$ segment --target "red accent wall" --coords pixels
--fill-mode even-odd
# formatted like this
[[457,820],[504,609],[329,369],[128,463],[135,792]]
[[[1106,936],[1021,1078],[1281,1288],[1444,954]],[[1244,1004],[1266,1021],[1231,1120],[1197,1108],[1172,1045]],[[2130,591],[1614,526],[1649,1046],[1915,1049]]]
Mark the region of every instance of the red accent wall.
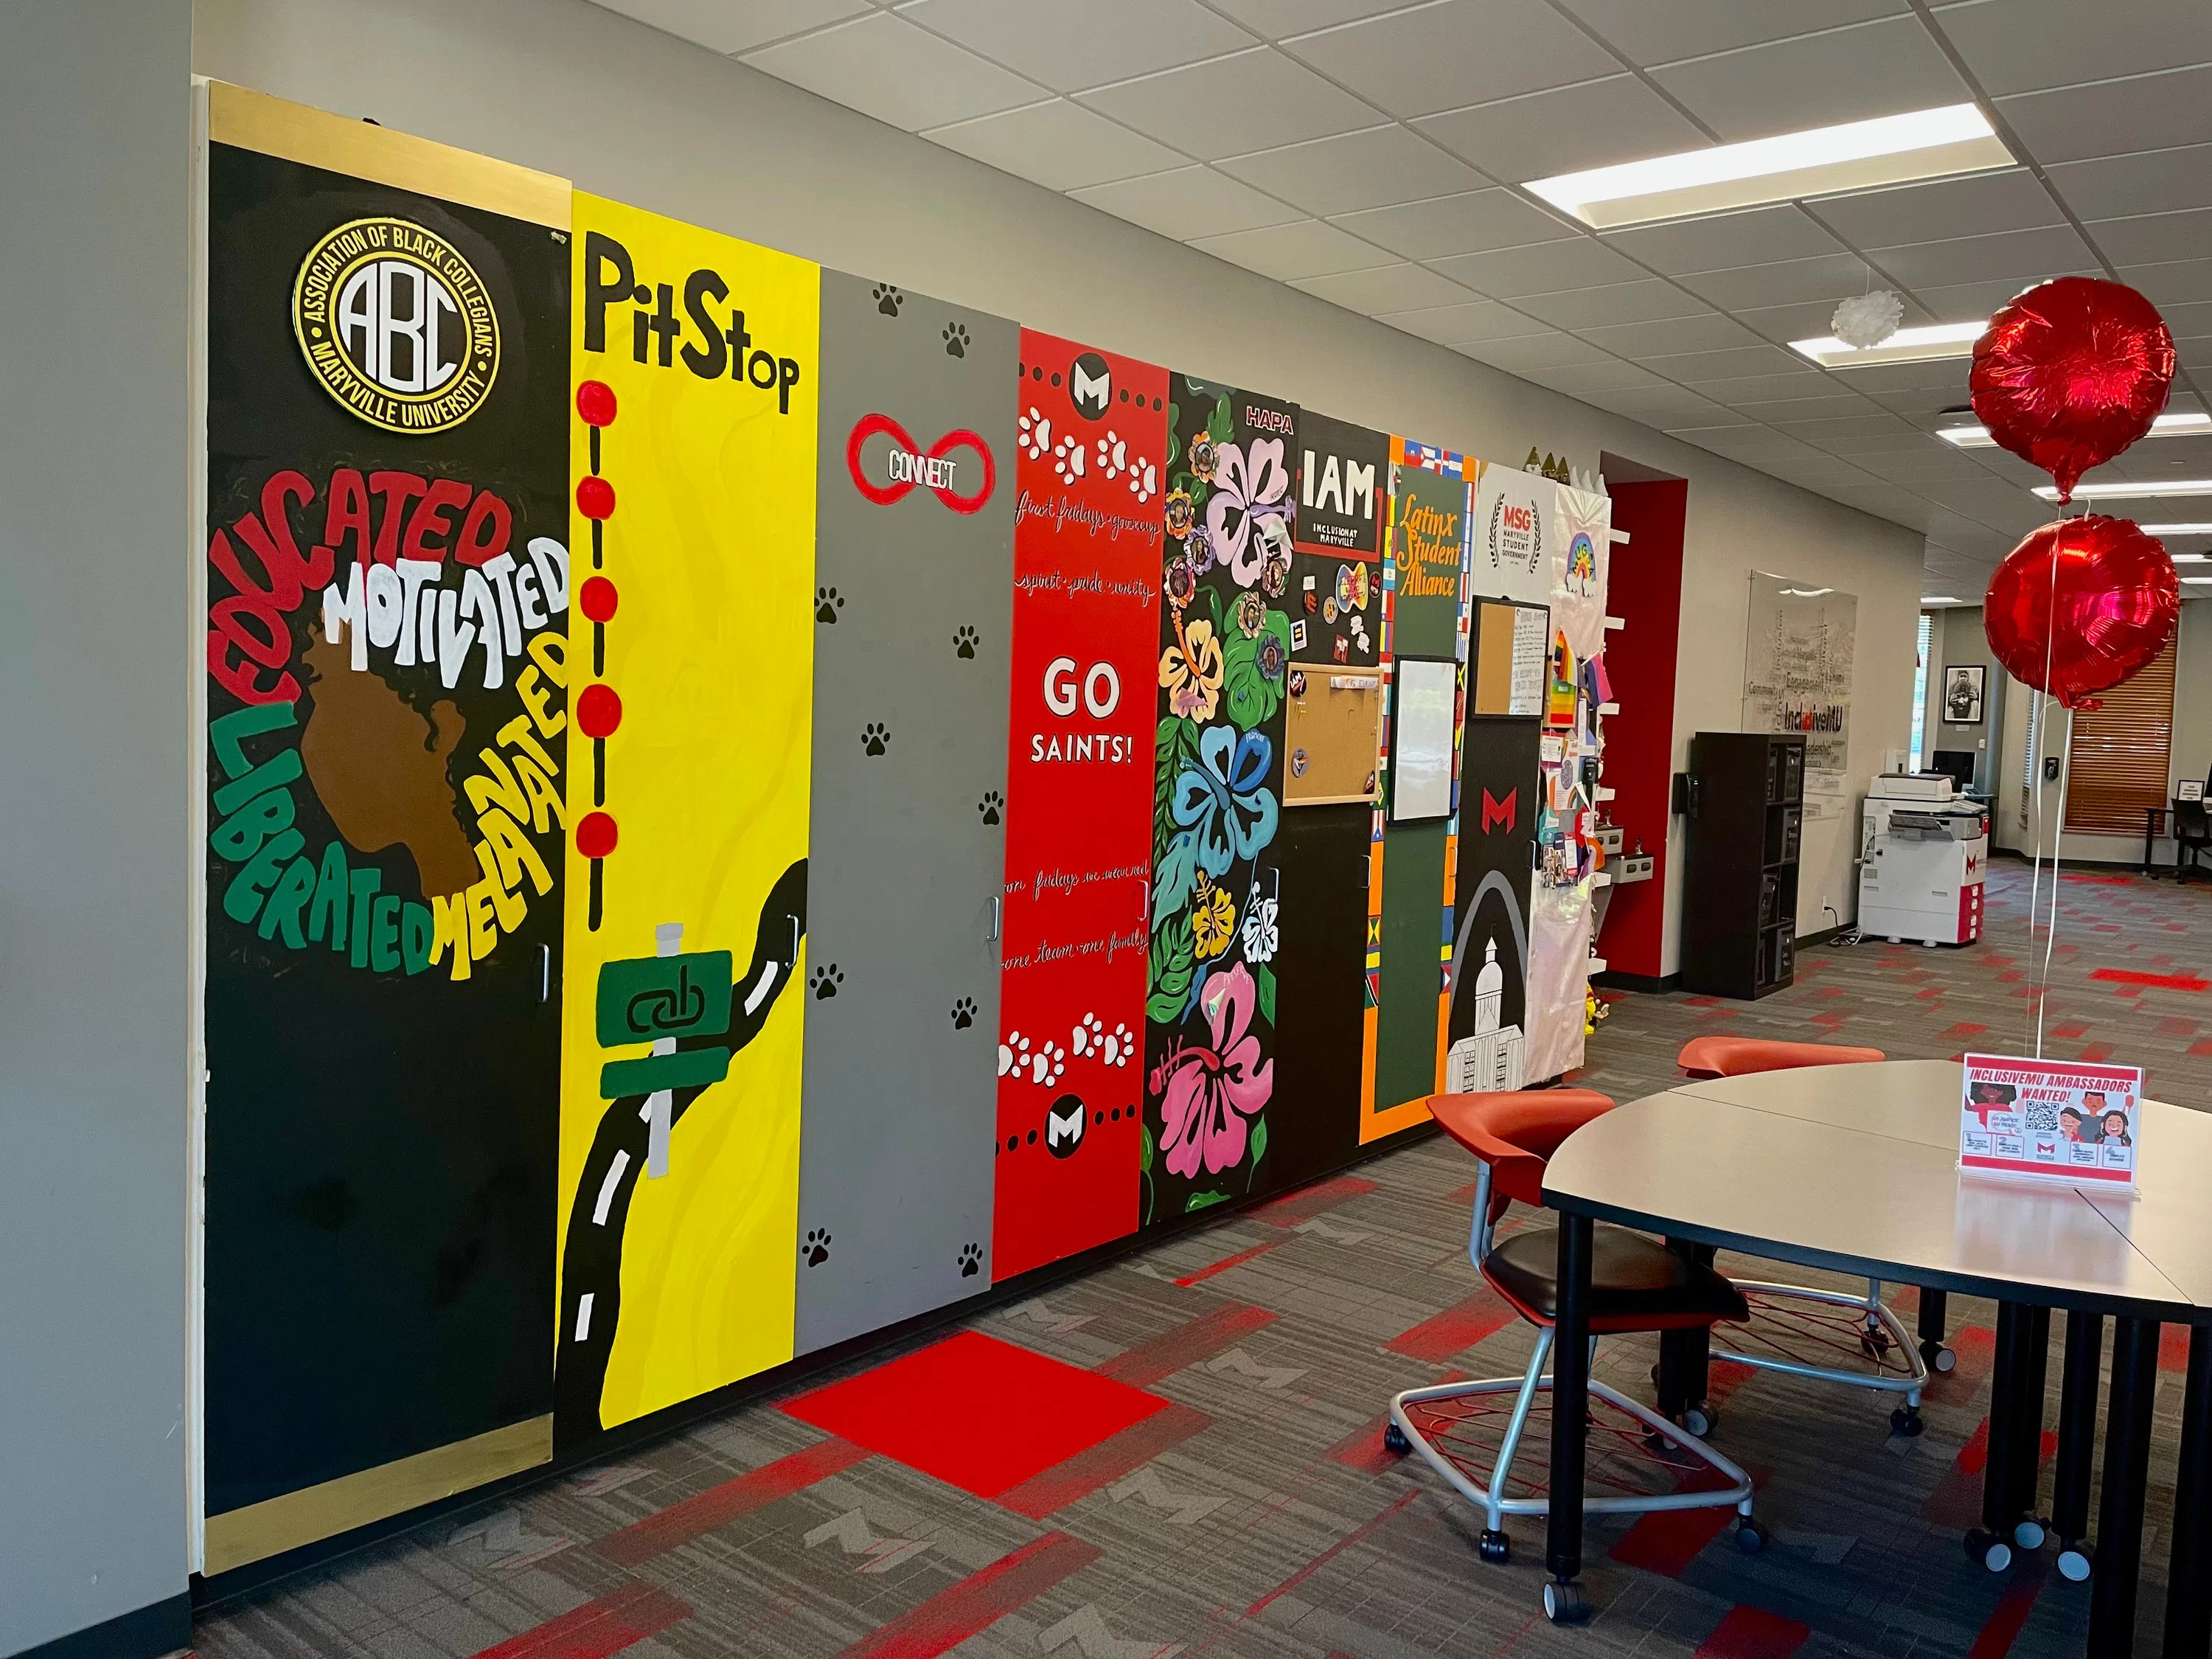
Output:
[[1613,526],[1629,532],[1630,541],[1613,549],[1609,568],[1607,611],[1626,624],[1607,635],[1607,670],[1621,711],[1606,718],[1603,782],[1615,791],[1610,815],[1625,830],[1625,850],[1632,853],[1638,842],[1656,859],[1653,880],[1614,890],[1598,945],[1610,971],[1656,978],[1661,973],[1687,481],[1610,483]]

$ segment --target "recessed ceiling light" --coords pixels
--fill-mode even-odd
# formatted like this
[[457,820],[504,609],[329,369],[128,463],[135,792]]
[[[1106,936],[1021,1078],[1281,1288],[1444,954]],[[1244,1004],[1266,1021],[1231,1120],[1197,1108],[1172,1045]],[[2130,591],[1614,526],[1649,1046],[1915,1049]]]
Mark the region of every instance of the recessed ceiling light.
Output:
[[1921,603],[1923,606],[1956,605],[1963,602],[1954,596],[1923,596]]
[[[2141,524],[2139,527],[2150,535],[2163,537],[2212,534],[2212,521],[2203,522],[2178,522]],[[2175,556],[2195,559],[2207,556],[2203,555]]]
[[1686,152],[1528,182],[1523,187],[1595,228],[1607,228],[2008,167],[2014,161],[1977,106],[1966,103]]
[[2212,559],[2212,556],[2200,553],[2185,553],[2181,554],[2168,554],[2173,563],[2203,563]]
[[[2212,479],[2157,481],[2120,480],[2077,483],[2073,493],[2076,499],[2154,498],[2212,495]],[[2054,486],[2039,486],[2032,492],[2045,501],[2056,501],[2058,493]]]
[[[2199,435],[2212,432],[2212,414],[2199,412],[2164,414],[2154,418],[2148,437]],[[1977,424],[1938,429],[1936,435],[1960,447],[1995,447],[1995,441],[1983,425]]]
[[1833,369],[1967,357],[1988,325],[1986,320],[1902,328],[1873,348],[1854,348],[1833,336],[1790,342],[1790,349],[1825,368]]
[[2185,577],[2179,580],[2186,585],[2212,585],[2212,575],[2203,577]]

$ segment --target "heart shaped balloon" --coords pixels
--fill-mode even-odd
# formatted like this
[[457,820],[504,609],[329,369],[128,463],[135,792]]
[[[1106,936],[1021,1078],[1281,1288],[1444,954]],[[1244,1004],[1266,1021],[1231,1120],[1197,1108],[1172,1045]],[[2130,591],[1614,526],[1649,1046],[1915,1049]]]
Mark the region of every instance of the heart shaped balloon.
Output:
[[2032,532],[2000,563],[1984,598],[1984,633],[1997,659],[2015,679],[2056,696],[2069,708],[2127,680],[2157,657],[2175,631],[2180,599],[2177,574],[2164,545],[2130,520],[2091,514],[2051,523]]
[[2068,502],[2082,472],[2116,456],[2147,433],[2165,404],[2177,362],[2173,339],[2154,306],[2131,288],[2100,279],[2069,276],[2044,283],[2021,293],[1992,316],[1974,351],[1969,385],[1972,408],[1996,443],[2052,474],[2061,503]]

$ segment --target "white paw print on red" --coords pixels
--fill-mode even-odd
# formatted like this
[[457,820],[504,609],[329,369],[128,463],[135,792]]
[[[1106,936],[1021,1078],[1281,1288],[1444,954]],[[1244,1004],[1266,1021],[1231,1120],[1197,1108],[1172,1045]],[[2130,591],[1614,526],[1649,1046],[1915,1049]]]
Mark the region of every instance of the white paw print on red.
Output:
[[1050,420],[1032,406],[1018,420],[1018,441],[1030,459],[1035,459],[1047,453],[1053,446]]
[[1146,461],[1139,466],[1133,463],[1129,470],[1129,489],[1139,504],[1148,501],[1157,491],[1157,469],[1153,463]]
[[1095,1013],[1087,1012],[1074,1024],[1070,1046],[1074,1054],[1079,1057],[1100,1049],[1103,1042],[1103,1024]]
[[1066,1050],[1048,1041],[1029,1056],[1031,1082],[1042,1086],[1049,1086],[1057,1083],[1064,1073]]
[[1118,1023],[1114,1030],[1105,1035],[1097,1044],[1105,1064],[1110,1066],[1122,1066],[1127,1065],[1134,1048],[1134,1040],[1126,1024]]
[[1118,478],[1127,467],[1127,444],[1110,428],[1104,437],[1097,441],[1098,464],[1105,477],[1109,480]]
[[1007,1038],[998,1045],[998,1075],[1003,1077],[1019,1071],[1028,1060],[1030,1041],[1017,1031],[1009,1034]]
[[1064,482],[1072,482],[1084,477],[1086,468],[1085,448],[1080,437],[1062,436],[1054,447],[1053,453],[1057,476]]

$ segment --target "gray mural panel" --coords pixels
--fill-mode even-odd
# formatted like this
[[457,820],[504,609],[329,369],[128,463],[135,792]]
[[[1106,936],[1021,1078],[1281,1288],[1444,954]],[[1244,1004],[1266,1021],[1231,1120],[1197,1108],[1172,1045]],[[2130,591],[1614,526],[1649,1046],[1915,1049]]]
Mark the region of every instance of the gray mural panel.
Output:
[[802,1353],[946,1304],[989,1286],[1000,953],[996,902],[1002,887],[1014,509],[1013,453],[1019,331],[1014,323],[827,270],[823,277],[817,598],[797,1348]]

